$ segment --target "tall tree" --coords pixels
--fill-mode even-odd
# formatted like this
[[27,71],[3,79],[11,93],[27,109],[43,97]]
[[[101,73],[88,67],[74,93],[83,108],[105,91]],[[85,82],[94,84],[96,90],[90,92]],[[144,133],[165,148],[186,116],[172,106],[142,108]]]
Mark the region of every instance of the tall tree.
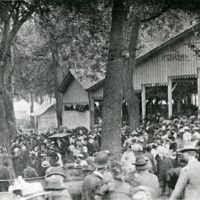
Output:
[[7,68],[10,63],[9,63],[11,55],[11,46],[14,39],[19,30],[25,21],[33,14],[37,7],[39,1],[33,1],[30,3],[23,1],[12,2],[6,1],[0,1],[0,19],[2,31],[1,39],[0,44],[0,110],[1,114],[0,121],[0,129],[1,139],[0,143],[1,151],[0,164],[6,160],[12,165],[11,157],[10,152],[10,138],[16,134],[15,119],[14,115],[13,106],[12,96],[5,81],[5,75]]

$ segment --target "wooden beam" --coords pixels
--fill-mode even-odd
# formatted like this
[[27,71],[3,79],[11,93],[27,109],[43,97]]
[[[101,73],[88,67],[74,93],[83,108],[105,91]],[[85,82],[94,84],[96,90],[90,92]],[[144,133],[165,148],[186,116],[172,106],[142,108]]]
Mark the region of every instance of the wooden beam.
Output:
[[178,82],[177,81],[172,89],[172,94],[173,92],[177,86]]
[[172,82],[171,78],[168,77],[168,117],[171,118],[172,116]]
[[198,102],[198,111],[200,111],[200,68],[197,68],[197,88]]
[[89,103],[90,117],[90,126],[93,127],[94,125],[94,103],[93,92],[88,92],[89,99]]
[[142,119],[145,119],[146,115],[146,90],[144,85],[140,86],[142,87],[141,100],[142,98]]

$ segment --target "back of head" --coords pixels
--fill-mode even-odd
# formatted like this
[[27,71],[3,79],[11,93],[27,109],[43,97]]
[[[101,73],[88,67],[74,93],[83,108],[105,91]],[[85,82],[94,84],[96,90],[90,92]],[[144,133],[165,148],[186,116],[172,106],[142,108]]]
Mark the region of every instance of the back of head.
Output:
[[122,167],[122,164],[120,162],[116,161],[112,161],[111,164],[111,171],[114,177],[116,177],[120,175],[120,173],[121,175],[123,171]]
[[95,161],[95,165],[97,169],[103,169],[108,163],[108,156],[105,152],[101,152],[97,154]]
[[4,167],[8,167],[9,165],[9,163],[8,162],[4,162],[3,165]]

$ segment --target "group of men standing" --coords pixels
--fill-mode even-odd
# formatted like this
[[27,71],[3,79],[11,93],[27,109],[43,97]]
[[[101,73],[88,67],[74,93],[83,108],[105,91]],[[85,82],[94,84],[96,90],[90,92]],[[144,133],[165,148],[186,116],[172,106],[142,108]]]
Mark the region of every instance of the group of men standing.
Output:
[[[123,167],[121,163],[117,161],[111,161],[108,156],[105,152],[100,152],[97,156],[95,162],[96,170],[91,174],[85,177],[83,185],[83,189],[82,200],[102,200],[106,199],[113,200],[136,200],[141,199],[145,200],[154,199],[158,199],[162,198],[159,184],[157,176],[149,172],[147,164],[148,162],[144,155],[137,156],[135,163],[131,163],[135,166],[136,171],[127,173],[126,175],[124,174]],[[175,189],[171,192],[170,200],[182,199],[189,200],[196,200],[200,198],[200,176],[199,171],[200,167],[200,163],[197,159],[197,156],[199,149],[191,145],[187,145],[183,148],[177,151],[182,154],[187,163],[180,171],[180,176],[179,174],[178,180],[175,184]]]

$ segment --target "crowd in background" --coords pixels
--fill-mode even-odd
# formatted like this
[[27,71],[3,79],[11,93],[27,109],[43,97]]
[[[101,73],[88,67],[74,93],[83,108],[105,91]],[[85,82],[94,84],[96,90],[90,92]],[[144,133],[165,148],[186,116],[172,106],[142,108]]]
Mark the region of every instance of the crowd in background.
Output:
[[[105,152],[109,158],[110,164],[107,172],[112,171],[113,167],[116,175],[123,172],[125,179],[127,178],[134,177],[135,180],[128,180],[134,182],[137,178],[138,171],[147,171],[152,175],[156,176],[152,178],[140,179],[136,181],[138,185],[152,187],[152,180],[155,179],[155,184],[159,191],[159,195],[164,196],[169,196],[174,188],[178,179],[181,168],[187,164],[182,155],[177,152],[177,149],[181,149],[188,143],[192,144],[195,148],[200,146],[200,119],[196,116],[177,116],[170,120],[165,118],[159,114],[151,116],[142,123],[138,129],[131,132],[128,125],[125,125],[122,129],[122,153],[121,162],[113,164],[114,157],[109,151]],[[73,163],[73,168],[85,168],[95,170],[94,157],[100,152],[101,146],[101,129],[99,128],[89,131],[83,127],[78,127],[77,129],[71,130],[66,129],[43,132],[32,132],[29,134],[18,134],[11,142],[11,146],[13,158],[13,164],[16,176],[21,176],[25,178],[32,178],[40,176],[45,176],[46,171],[50,166],[57,167],[70,166],[66,163]],[[51,136],[59,132],[68,135],[61,138],[51,138]],[[104,179],[108,182],[113,180],[113,176],[107,173]],[[142,170],[139,169],[141,162],[143,167]]]

